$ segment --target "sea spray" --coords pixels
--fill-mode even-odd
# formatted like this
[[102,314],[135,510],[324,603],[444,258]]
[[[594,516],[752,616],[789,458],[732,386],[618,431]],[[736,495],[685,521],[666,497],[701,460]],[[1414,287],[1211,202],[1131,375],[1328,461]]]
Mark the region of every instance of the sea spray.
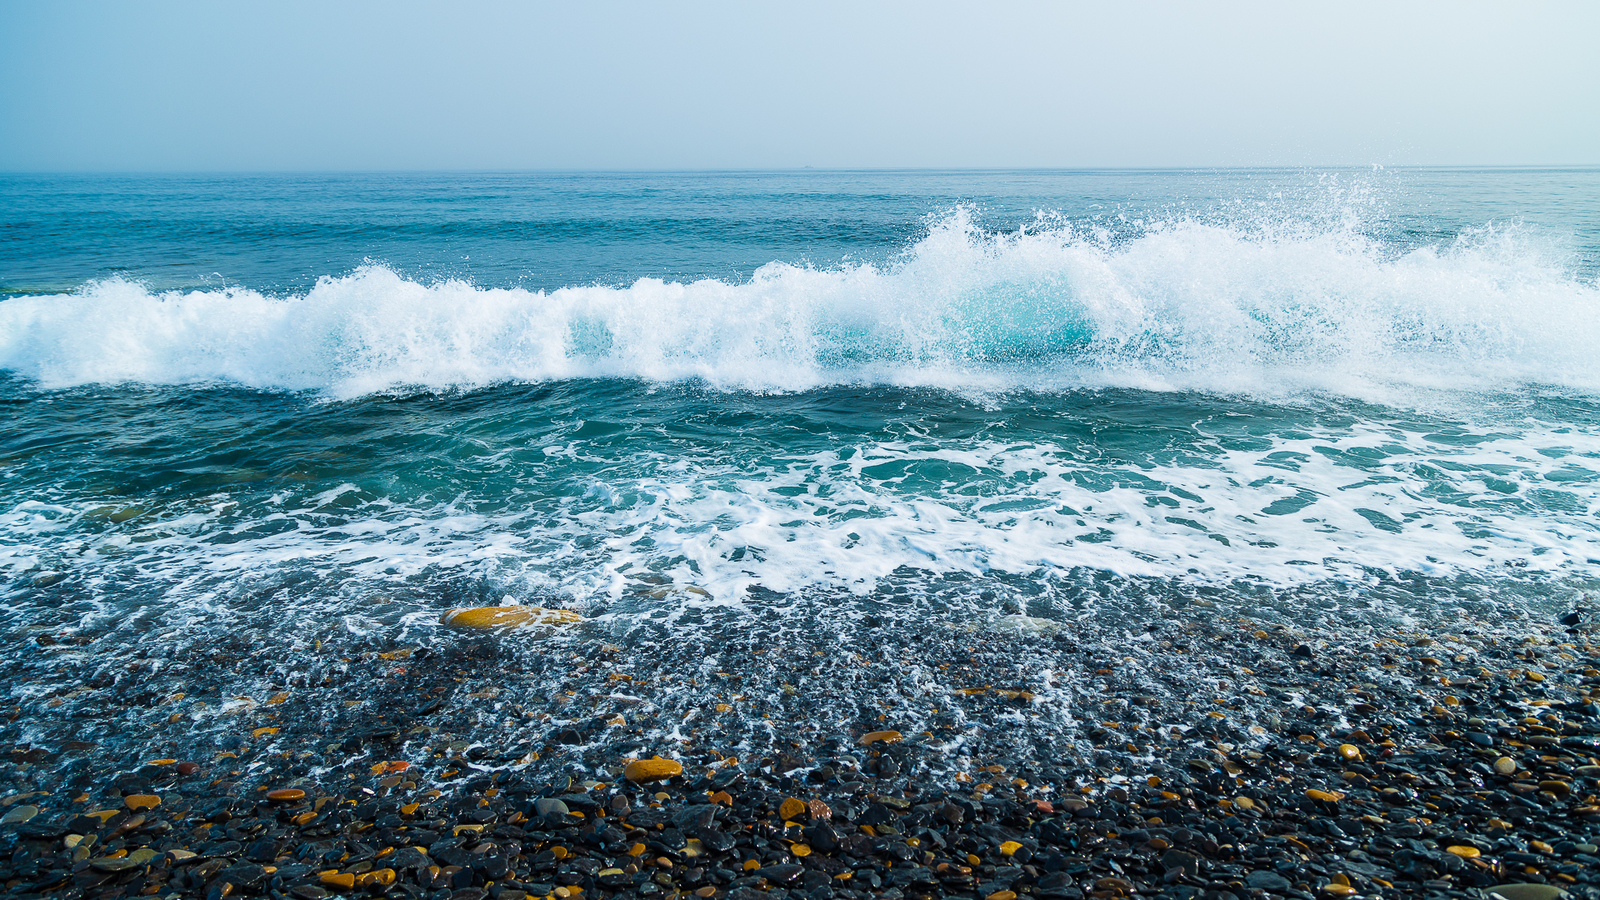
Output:
[[639,280],[627,287],[573,286],[548,291],[482,288],[454,279],[425,285],[376,264],[321,281],[304,295],[273,296],[245,288],[162,293],[120,278],[93,282],[70,294],[15,298],[0,305],[0,366],[53,388],[92,383],[227,384],[348,397],[381,391],[468,389],[498,383],[590,378],[697,381],[722,390],[797,391],[832,385],[927,386],[963,390],[1064,390],[1111,387],[1190,391],[1280,399],[1319,393],[1392,402],[1415,390],[1496,391],[1543,384],[1590,394],[1600,388],[1600,288],[1553,261],[1518,228],[1489,228],[1401,252],[1343,228],[1315,231],[1187,220],[1157,221],[1118,239],[1067,223],[995,234],[978,229],[967,210],[957,210],[891,262],[812,268],[774,262],[744,282]]

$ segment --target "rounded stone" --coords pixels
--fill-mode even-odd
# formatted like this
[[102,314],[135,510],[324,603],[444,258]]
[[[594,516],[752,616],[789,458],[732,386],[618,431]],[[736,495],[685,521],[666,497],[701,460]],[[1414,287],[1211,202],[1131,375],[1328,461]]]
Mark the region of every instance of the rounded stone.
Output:
[[805,802],[796,798],[791,797],[785,799],[780,806],[779,815],[784,820],[793,820],[807,812],[807,806]]
[[1484,889],[1487,896],[1491,898],[1498,897],[1502,900],[1554,900],[1568,896],[1567,892],[1554,885],[1538,883],[1509,883],[1494,886]]
[[129,855],[121,857],[102,857],[88,860],[89,865],[98,871],[110,873],[124,872],[133,868],[137,865]]
[[1453,845],[1445,848],[1447,852],[1465,859],[1474,859],[1479,857],[1481,853],[1477,848],[1463,845]]
[[485,607],[451,610],[441,616],[440,622],[447,627],[461,629],[486,630],[503,630],[534,626],[554,626],[569,625],[582,621],[582,617],[571,610],[546,608],[534,606],[492,606]]
[[282,802],[286,803],[302,800],[306,795],[304,790],[293,788],[281,788],[267,792],[267,798],[275,802]]
[[680,762],[656,757],[648,760],[638,760],[628,764],[624,771],[624,777],[635,784],[662,780],[682,774],[683,768]]
[[877,743],[893,743],[901,741],[903,736],[899,731],[893,730],[882,730],[868,733],[859,740],[862,745],[871,745]]
[[1338,754],[1341,758],[1352,761],[1358,761],[1362,759],[1362,755],[1360,749],[1353,744],[1345,743],[1339,745],[1337,749]]
[[39,807],[31,805],[19,805],[7,811],[0,819],[0,824],[16,824],[28,822],[39,813]]
[[1518,768],[1517,762],[1510,757],[1502,756],[1494,761],[1493,767],[1498,774],[1508,776],[1516,772]]
[[534,810],[541,817],[549,815],[566,816],[569,811],[568,805],[559,799],[549,798],[540,798],[534,801]]
[[130,811],[138,811],[155,808],[161,804],[160,796],[145,794],[132,794],[124,797],[124,803]]

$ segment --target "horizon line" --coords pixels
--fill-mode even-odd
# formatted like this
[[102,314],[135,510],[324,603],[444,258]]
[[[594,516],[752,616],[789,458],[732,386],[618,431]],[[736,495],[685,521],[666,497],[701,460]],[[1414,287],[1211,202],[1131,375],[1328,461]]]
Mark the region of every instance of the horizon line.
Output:
[[1396,170],[1489,171],[1583,171],[1600,169],[1600,162],[1592,163],[1536,164],[1361,164],[1351,163],[1250,165],[1092,166],[894,166],[700,167],[607,167],[451,168],[342,168],[228,169],[24,169],[0,170],[0,177],[37,176],[141,176],[394,175],[593,174],[771,174],[920,173],[1081,172],[1209,172],[1351,170],[1375,171]]

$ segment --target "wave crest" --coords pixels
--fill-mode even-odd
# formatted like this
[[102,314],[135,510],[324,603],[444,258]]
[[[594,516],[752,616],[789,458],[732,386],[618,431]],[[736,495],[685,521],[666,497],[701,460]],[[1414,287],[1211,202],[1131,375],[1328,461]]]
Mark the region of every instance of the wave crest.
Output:
[[244,289],[159,293],[119,278],[95,282],[72,294],[16,298],[0,303],[0,366],[52,388],[94,383],[230,383],[255,388],[354,396],[399,388],[453,389],[503,382],[608,377],[669,381],[699,379],[718,389],[798,390],[832,384],[876,383],[987,390],[1114,386],[1269,395],[1314,391],[1365,397],[1396,387],[1492,389],[1544,383],[1594,393],[1600,385],[1600,286],[1580,280],[1542,253],[1536,241],[1518,228],[1485,228],[1444,244],[1398,253],[1347,228],[1287,231],[1183,220],[1152,224],[1124,238],[1062,224],[997,235],[979,231],[965,210],[944,217],[892,263],[817,269],[772,262],[743,283],[642,279],[628,287],[578,286],[549,291],[479,288],[461,281],[421,284],[376,264],[319,283],[305,295],[275,297]]

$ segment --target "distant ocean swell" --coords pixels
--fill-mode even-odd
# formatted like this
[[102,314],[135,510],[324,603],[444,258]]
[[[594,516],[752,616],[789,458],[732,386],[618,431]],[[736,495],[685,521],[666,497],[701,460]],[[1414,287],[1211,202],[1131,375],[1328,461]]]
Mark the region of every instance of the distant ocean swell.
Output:
[[1540,384],[1592,395],[1600,385],[1600,286],[1582,279],[1528,234],[1514,227],[1480,229],[1446,244],[1398,252],[1343,226],[1290,229],[1181,220],[1150,224],[1123,238],[1058,224],[1003,234],[981,232],[963,210],[936,220],[926,235],[886,265],[848,264],[822,270],[769,263],[745,283],[638,281],[629,286],[572,286],[548,292],[481,288],[459,281],[419,284],[375,263],[346,276],[324,278],[306,295],[275,297],[245,289],[155,293],[136,282],[102,279],[71,294],[13,298],[0,304],[0,366],[49,387],[133,381],[157,384],[220,383],[348,397],[390,390],[472,388],[496,383],[608,377],[665,381],[699,380],[719,390],[794,391],[842,383],[990,390],[1116,387],[1282,396],[1308,392],[1381,399],[1396,389],[1502,390]]

